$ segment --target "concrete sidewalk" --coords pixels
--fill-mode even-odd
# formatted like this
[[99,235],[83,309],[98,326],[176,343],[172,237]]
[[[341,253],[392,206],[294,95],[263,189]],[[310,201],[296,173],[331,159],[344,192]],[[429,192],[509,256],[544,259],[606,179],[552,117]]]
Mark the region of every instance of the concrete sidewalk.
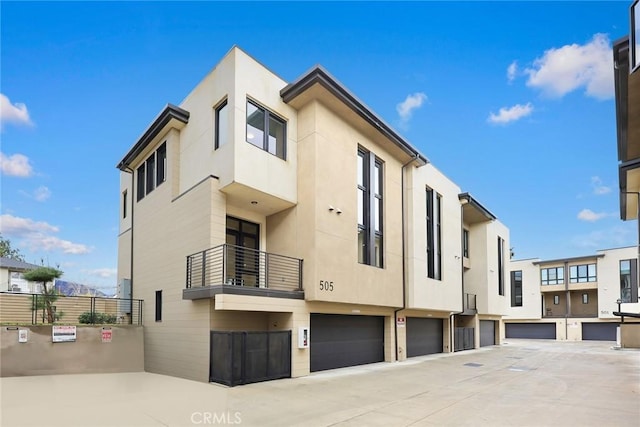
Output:
[[307,377],[266,382],[232,388],[146,373],[21,377],[0,379],[1,427],[22,426],[182,426],[215,425],[278,426],[540,426],[638,426],[640,422],[640,352],[612,350],[609,342],[566,342],[523,340],[509,340],[505,345],[472,351],[419,357],[400,363],[383,363],[316,373]]

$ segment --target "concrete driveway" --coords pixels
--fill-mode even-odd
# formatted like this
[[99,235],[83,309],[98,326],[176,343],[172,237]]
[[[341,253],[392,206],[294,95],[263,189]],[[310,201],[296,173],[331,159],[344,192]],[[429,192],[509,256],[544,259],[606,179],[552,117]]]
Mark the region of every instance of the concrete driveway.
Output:
[[383,363],[316,373],[307,377],[274,381],[230,388],[148,373],[76,375],[0,378],[0,423],[3,427],[16,426],[185,426],[228,425],[261,426],[583,426],[639,426],[640,422],[640,351],[613,350],[610,342],[566,342],[523,340],[509,340],[504,345],[463,352],[419,357],[400,363]]

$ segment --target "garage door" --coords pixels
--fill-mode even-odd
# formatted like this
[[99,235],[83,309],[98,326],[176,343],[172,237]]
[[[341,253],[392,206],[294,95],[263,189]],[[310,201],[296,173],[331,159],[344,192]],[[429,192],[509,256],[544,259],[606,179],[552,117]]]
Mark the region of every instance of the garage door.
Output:
[[495,345],[495,321],[487,320],[480,320],[480,347],[487,346]]
[[555,323],[507,323],[505,326],[505,330],[506,338],[517,338],[540,339],[556,339],[556,327]]
[[310,325],[310,368],[312,372],[384,361],[384,317],[323,314],[311,314]]
[[618,324],[614,323],[582,323],[582,340],[617,341],[617,328]]
[[410,357],[438,353],[443,353],[443,326],[442,319],[435,319],[410,317],[406,319],[407,356]]

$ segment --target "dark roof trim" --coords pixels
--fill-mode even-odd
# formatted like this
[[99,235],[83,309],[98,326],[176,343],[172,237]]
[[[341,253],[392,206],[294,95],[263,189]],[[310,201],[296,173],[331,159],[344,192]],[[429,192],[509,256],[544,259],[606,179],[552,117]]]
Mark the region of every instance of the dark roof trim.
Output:
[[327,71],[322,66],[317,65],[294,82],[281,89],[280,94],[284,102],[288,103],[317,83],[323,87],[385,136],[392,141],[406,153],[415,158],[423,165],[429,163],[429,160],[407,141],[396,132],[368,107]]
[[173,119],[177,120],[185,124],[188,123],[190,112],[171,104],[167,104],[167,106],[165,107],[131,149],[119,163],[116,167],[121,170],[125,170],[130,164],[166,126]]
[[564,258],[551,260],[535,261],[533,263],[534,265],[551,264],[566,263],[593,259],[596,258],[601,258],[605,257],[605,254],[595,254],[595,255]]
[[494,220],[498,218],[487,209],[483,206],[467,192],[458,195],[459,200],[465,200],[482,214],[489,220]]

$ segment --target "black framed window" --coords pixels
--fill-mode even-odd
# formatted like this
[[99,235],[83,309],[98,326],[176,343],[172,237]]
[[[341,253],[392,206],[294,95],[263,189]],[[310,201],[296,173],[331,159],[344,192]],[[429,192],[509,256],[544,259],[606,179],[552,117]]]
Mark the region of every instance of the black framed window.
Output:
[[284,120],[268,110],[259,106],[251,101],[247,100],[246,141],[284,160],[286,159],[286,124]]
[[582,303],[584,304],[588,304],[589,302],[589,295],[587,293],[583,293],[582,296]]
[[573,265],[569,267],[570,275],[570,283],[578,283],[593,282],[597,281],[596,268],[596,263],[591,264]]
[[122,194],[122,217],[123,219],[127,217],[127,190],[124,190]]
[[226,98],[215,110],[215,137],[214,148],[217,149],[223,145],[228,141],[228,104]]
[[162,290],[157,290],[155,293],[155,321],[158,322],[162,321]]
[[145,167],[146,163],[143,163],[137,170],[137,201],[139,201],[144,198],[145,194],[145,186],[146,178]]
[[637,263],[637,259],[620,260],[620,298],[623,303],[634,303],[638,302],[638,282]]
[[521,270],[517,271],[511,271],[511,307],[519,307],[523,305],[522,296],[523,295],[522,290],[522,271]]
[[559,305],[560,298],[559,295],[554,295],[553,298],[553,304],[555,305]]
[[362,149],[358,149],[357,170],[358,175],[357,186],[358,214],[358,262],[382,268],[384,263],[384,242],[383,238],[384,214],[384,201],[383,197],[384,191],[384,173],[383,162],[372,153]]
[[564,267],[554,267],[548,268],[541,269],[541,285],[551,285],[564,284]]
[[630,72],[632,73],[640,69],[640,0],[635,0],[630,7],[630,16],[631,24],[629,40],[629,56]]
[[465,229],[463,229],[463,256],[466,258],[470,257],[469,256],[469,230]]
[[441,225],[441,212],[442,196],[432,189],[426,186],[426,232],[427,246],[426,250],[427,254],[427,277],[438,280],[442,280],[442,254],[441,250],[442,244],[441,238],[442,234]]
[[141,200],[164,182],[166,181],[167,161],[167,153],[166,142],[163,142],[156,151],[153,152],[141,165],[137,170],[137,201]]
[[163,183],[166,179],[167,155],[166,143],[163,143],[156,152],[156,187]]
[[498,295],[505,295],[504,290],[504,268],[505,264],[504,259],[504,239],[498,236],[497,240],[498,250]]

